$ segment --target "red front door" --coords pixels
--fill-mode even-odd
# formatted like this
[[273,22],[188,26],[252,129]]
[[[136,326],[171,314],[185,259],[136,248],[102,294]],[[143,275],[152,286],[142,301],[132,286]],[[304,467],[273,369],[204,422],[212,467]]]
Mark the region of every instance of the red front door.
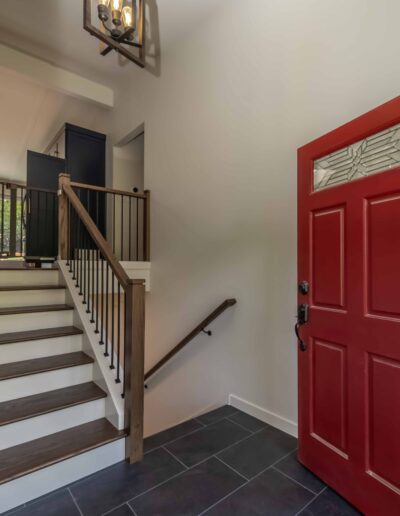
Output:
[[299,460],[365,514],[383,516],[400,515],[400,96],[392,101],[376,109],[299,149],[298,156],[298,281],[308,281],[309,289],[298,294],[298,302],[309,306],[308,322],[298,329],[306,348],[303,352],[299,347]]

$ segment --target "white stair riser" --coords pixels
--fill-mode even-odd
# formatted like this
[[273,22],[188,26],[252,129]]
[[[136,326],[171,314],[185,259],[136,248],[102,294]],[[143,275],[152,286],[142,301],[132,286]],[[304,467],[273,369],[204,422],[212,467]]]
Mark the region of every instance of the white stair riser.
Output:
[[43,373],[34,374],[22,377],[0,381],[0,402],[11,400],[28,396],[87,382],[92,381],[93,367],[92,363]]
[[0,270],[0,286],[36,285],[59,285],[59,270],[53,270],[49,271],[41,270]]
[[42,305],[65,304],[66,302],[66,291],[63,289],[48,289],[44,290],[35,290],[13,291],[0,291],[0,308],[7,307],[36,306]]
[[82,335],[73,335],[69,336],[40,340],[6,344],[0,346],[0,364],[4,364],[14,362],[65,354],[82,350]]
[[0,315],[0,333],[34,330],[38,329],[60,327],[73,325],[73,310],[63,310],[59,311],[7,315]]
[[125,450],[124,438],[100,447],[43,469],[2,485],[0,485],[0,513],[7,511],[45,494],[49,493],[57,489],[124,460]]
[[71,407],[21,421],[11,424],[0,426],[0,450],[17,445],[61,431],[105,417],[105,398],[97,400]]

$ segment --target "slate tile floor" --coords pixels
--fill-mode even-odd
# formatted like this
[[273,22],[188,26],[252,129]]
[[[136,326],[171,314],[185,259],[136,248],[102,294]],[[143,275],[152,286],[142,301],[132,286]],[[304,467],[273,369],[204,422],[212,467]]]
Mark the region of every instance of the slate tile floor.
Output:
[[229,406],[225,406],[146,439],[144,460],[140,464],[131,465],[120,463],[25,505],[9,513],[15,516],[124,516],[256,516],[261,515],[284,516],[351,516],[361,514],[296,461],[296,439],[268,425]]

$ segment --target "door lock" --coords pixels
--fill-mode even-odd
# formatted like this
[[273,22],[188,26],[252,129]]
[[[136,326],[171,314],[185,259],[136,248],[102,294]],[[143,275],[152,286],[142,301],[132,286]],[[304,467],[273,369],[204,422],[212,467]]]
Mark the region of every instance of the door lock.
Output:
[[307,304],[301,304],[298,306],[297,315],[297,322],[295,326],[295,333],[298,340],[300,350],[304,352],[305,351],[307,350],[307,346],[305,342],[301,339],[299,332],[300,327],[308,322],[309,316],[309,305]]
[[299,283],[298,287],[299,293],[300,293],[304,295],[308,294],[309,290],[309,283],[305,280],[300,283]]

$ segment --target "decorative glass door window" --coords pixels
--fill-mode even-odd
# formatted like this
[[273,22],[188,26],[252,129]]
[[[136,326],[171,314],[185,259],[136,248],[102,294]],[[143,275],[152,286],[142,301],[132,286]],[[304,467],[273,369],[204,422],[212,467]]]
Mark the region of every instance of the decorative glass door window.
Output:
[[375,134],[363,140],[314,161],[314,189],[315,191],[349,182],[353,180],[400,166],[400,124]]

